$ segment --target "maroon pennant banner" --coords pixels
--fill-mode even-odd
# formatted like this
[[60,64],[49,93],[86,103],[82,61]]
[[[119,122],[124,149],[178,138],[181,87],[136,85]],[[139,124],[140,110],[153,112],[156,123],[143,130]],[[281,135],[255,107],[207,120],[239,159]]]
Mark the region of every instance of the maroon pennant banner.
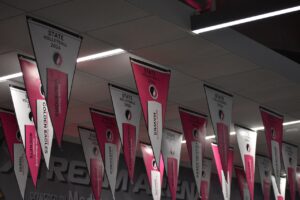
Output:
[[[227,173],[224,171],[221,160],[219,152],[219,149],[217,144],[212,143],[211,146],[212,146],[213,154],[214,156],[217,169],[220,183],[222,188],[223,196],[225,200],[230,200],[231,187],[232,173],[233,163],[233,159],[234,153],[233,148],[229,148],[228,151],[228,158],[227,163],[228,169]],[[228,178],[225,178],[226,177]]]
[[6,141],[11,160],[13,164],[16,177],[18,185],[22,198],[24,199],[25,195],[26,184],[28,175],[28,165],[23,145],[22,146],[22,141],[17,121],[15,114],[11,111],[6,109],[0,109],[0,119],[2,127],[4,133],[4,137]]
[[266,137],[267,144],[270,158],[271,158],[273,168],[273,172],[275,176],[277,187],[280,187],[281,167],[282,153],[282,149],[283,127],[283,116],[276,113],[265,108],[261,107],[260,106],[260,110],[265,130],[264,130]]
[[91,108],[90,110],[93,123],[95,129],[98,142],[100,149],[101,155],[104,161],[105,169],[108,179],[113,197],[115,200],[115,191],[117,174],[119,158],[121,145],[120,140],[116,119],[114,114],[103,111],[98,110]]
[[235,167],[235,171],[237,178],[240,192],[241,196],[241,199],[244,200],[250,200],[251,198],[250,199],[250,194],[249,187],[246,180],[246,176],[243,168],[239,167]]
[[152,193],[152,196],[154,200],[160,200],[161,196],[161,190],[164,172],[164,167],[162,155],[160,157],[160,164],[158,168],[151,146],[145,144],[141,144],[141,149],[147,173],[148,178]]
[[169,87],[169,83],[171,74],[170,70],[163,69],[159,67],[131,58],[131,64],[134,76],[140,99],[144,116],[145,122],[146,123],[151,144],[158,167],[159,166],[161,150],[162,132],[164,125],[165,114],[167,105],[167,99]]
[[45,160],[46,166],[49,170],[49,165],[52,146],[53,134],[53,128],[52,124],[48,110],[47,104],[45,99],[43,87],[40,78],[37,66],[35,61],[31,58],[22,55],[18,55],[19,61],[22,72],[25,85],[28,96],[30,107],[33,115],[33,119],[36,126],[36,130],[37,130],[43,154]]
[[205,138],[207,131],[206,129],[207,125],[207,116],[184,108],[179,108],[179,111],[183,130],[189,155],[191,162],[194,175],[197,187],[198,193],[200,196],[201,192],[201,178],[202,176],[201,171],[202,173],[203,158],[205,146]]

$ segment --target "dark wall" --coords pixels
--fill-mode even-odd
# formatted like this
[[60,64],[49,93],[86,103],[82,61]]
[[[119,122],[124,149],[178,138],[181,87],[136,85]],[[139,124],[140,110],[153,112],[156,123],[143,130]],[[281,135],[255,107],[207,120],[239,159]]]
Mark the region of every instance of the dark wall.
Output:
[[[85,163],[81,145],[68,143],[63,143],[63,149],[59,149],[54,142],[50,168],[47,172],[44,162],[42,163],[38,183],[37,189],[34,189],[31,178],[28,177],[26,193],[26,200],[92,200],[88,174]],[[127,174],[127,170],[121,155],[119,167],[119,173],[118,177],[116,199],[128,200],[137,199],[149,200],[152,199],[144,166],[142,159],[138,158],[136,165],[136,180],[134,184],[130,184]],[[5,145],[2,145],[0,152],[0,181],[0,188],[4,194],[7,200],[16,200],[21,199],[16,180],[12,169],[10,163]],[[180,170],[180,180],[178,186],[177,199],[197,199],[196,190],[191,169],[182,167]],[[223,199],[221,190],[217,175],[213,173],[212,178],[210,199],[214,200]],[[236,181],[237,180],[233,179],[231,200],[240,200],[240,196]],[[108,187],[107,179],[105,177],[102,194],[102,199],[112,199],[110,191]],[[256,184],[255,189],[255,200],[263,200],[260,184]],[[166,189],[167,186],[164,180],[163,188],[162,199],[169,199],[169,193]]]

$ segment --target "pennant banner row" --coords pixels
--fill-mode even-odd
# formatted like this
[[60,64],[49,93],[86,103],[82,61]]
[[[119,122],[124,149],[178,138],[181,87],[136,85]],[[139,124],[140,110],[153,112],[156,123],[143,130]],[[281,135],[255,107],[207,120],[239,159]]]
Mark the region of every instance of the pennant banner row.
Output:
[[[90,113],[94,128],[78,127],[79,135],[89,175],[92,192],[96,200],[100,200],[104,175],[107,179],[113,199],[117,199],[115,193],[119,159],[122,150],[130,181],[135,183],[135,162],[138,149],[141,150],[153,199],[160,200],[164,174],[165,175],[172,200],[176,199],[182,142],[185,141],[198,195],[203,200],[209,200],[212,163],[214,159],[224,200],[229,200],[231,195],[232,175],[235,171],[242,200],[254,200],[255,166],[257,166],[264,200],[270,200],[271,187],[277,200],[285,199],[286,186],[288,182],[291,200],[296,200],[296,190],[300,191],[300,169],[297,165],[297,146],[283,142],[283,116],[273,111],[263,107],[259,107],[267,143],[268,152],[267,156],[256,155],[257,132],[243,126],[234,125],[239,150],[243,166],[233,166],[234,152],[229,140],[234,96],[224,91],[205,84],[204,88],[208,104],[209,116],[183,107],[178,108],[182,126],[182,133],[165,127],[165,119],[171,71],[167,69],[133,58],[129,58],[135,80],[137,91],[111,84],[108,85],[113,106],[113,113],[91,108]],[[82,37],[65,29],[31,17],[26,17],[35,58],[19,55],[18,59],[23,76],[25,88],[11,85],[10,89],[14,110],[0,109],[0,120],[21,195],[24,200],[28,174],[36,188],[38,184],[39,169],[43,159],[48,170],[50,161],[53,139],[61,147],[68,106],[78,54],[81,45]],[[143,115],[150,144],[139,143],[140,133],[140,122]],[[216,143],[208,144],[205,138],[207,134],[207,125],[210,118],[216,139]],[[213,154],[213,159],[203,157],[206,146],[211,147]]]

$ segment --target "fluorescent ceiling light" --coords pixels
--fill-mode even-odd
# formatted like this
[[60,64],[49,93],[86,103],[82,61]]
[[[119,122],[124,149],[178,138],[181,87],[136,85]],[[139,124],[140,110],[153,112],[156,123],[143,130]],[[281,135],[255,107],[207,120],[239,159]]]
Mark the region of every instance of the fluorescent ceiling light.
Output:
[[81,57],[77,59],[77,63],[88,61],[99,59],[111,56],[117,55],[125,52],[125,50],[118,48],[119,49],[115,49],[99,53],[90,55],[83,57]]
[[285,14],[295,12],[300,10],[300,6],[297,6],[289,8],[280,10],[267,13],[241,19],[216,25],[210,26],[211,27],[202,28],[195,30],[192,31],[193,33],[198,34],[215,30],[233,26],[250,22],[268,18]]
[[[300,120],[294,120],[296,121],[285,122],[284,121],[283,126],[287,126],[296,124],[300,124]],[[264,130],[264,127],[254,127],[256,128],[252,128],[252,130],[257,131]]]
[[22,76],[22,72],[17,73],[13,74],[12,74],[5,76],[0,77],[0,82],[1,82],[11,79],[17,78]]
[[230,132],[230,135],[236,135],[236,132],[232,131],[234,132]]
[[211,136],[206,136],[205,139],[207,140],[216,138],[216,136],[214,135],[209,135]]
[[300,123],[300,120],[294,120],[296,121],[292,121],[283,123],[283,126],[287,126],[291,125],[298,124]]
[[264,127],[256,127],[251,129],[254,130],[256,132],[262,130],[264,130]]

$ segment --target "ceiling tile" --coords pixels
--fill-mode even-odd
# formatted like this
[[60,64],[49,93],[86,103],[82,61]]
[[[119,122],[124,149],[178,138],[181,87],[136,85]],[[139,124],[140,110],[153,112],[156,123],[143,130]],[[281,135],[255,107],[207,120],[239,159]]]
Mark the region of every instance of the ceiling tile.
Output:
[[73,123],[78,124],[83,123],[89,121],[91,121],[90,112],[89,108],[91,107],[87,104],[81,104],[80,106],[72,107],[68,109],[67,118],[66,120],[66,124],[71,124]]
[[87,73],[92,74],[106,80],[110,80],[114,78],[122,76],[125,74],[132,73],[131,68],[130,62],[129,55],[125,53],[122,54],[108,57],[101,59],[96,60],[87,62],[83,62],[78,64],[78,68],[82,71]]
[[230,53],[218,55],[216,55],[212,54],[205,54],[201,55],[197,58],[191,59],[187,59],[187,62],[176,67],[180,69],[184,70],[190,75],[198,78],[202,80],[207,80],[218,77],[247,71],[259,68],[259,67],[248,61]]
[[18,9],[7,5],[8,4],[0,3],[0,20],[4,20],[3,19],[11,17],[22,14],[24,12]]
[[17,16],[19,17],[15,17],[2,21],[0,21],[0,31],[1,29],[0,38],[0,52],[5,52],[19,50],[32,55],[32,49],[29,34],[27,27],[26,20],[25,16]]
[[168,100],[173,102],[180,103],[185,101],[189,101],[198,99],[202,99],[205,98],[204,88],[203,87],[203,83],[199,81],[195,82],[180,86],[171,88],[169,89],[169,93]]
[[108,87],[107,83],[102,81],[102,82],[87,81],[83,83],[77,83],[73,85],[72,89],[71,98],[73,98],[77,100],[88,104],[92,104],[102,100],[109,98],[109,94]]
[[54,5],[65,2],[70,1],[70,0],[35,0],[25,0],[27,1],[21,0],[0,0],[8,4],[23,10],[28,11],[32,11],[38,9],[40,9],[44,7],[48,7]]
[[100,41],[93,38],[87,35],[83,34],[82,33],[83,38],[80,49],[79,56],[79,57],[83,56],[87,56],[93,54],[99,53],[110,50],[114,49],[116,48],[110,45],[105,42]]
[[[284,87],[291,84],[291,82],[289,81],[284,77],[279,74],[273,72],[269,70],[260,69],[247,71],[246,72],[242,72],[234,74],[226,75],[207,80],[209,82],[219,86],[227,89],[227,90],[239,93],[245,96],[249,96],[246,93],[251,92],[255,95],[261,91],[265,92],[266,90],[279,87]],[[250,96],[253,97],[255,96]]]
[[130,50],[147,46],[156,45],[165,42],[174,40],[188,36],[188,33],[177,27],[167,22],[162,20],[157,17],[147,17],[141,19],[115,25],[105,28],[89,32],[89,34],[97,38],[105,41],[109,41],[116,46],[119,46],[127,50]]
[[[188,36],[188,37],[161,44],[135,50],[131,51],[140,56],[158,63],[165,65],[169,65],[170,67],[179,65],[183,65],[189,60],[193,60],[193,62],[201,63],[203,57],[214,55],[215,56],[226,54],[229,53],[224,49],[219,47],[199,37]],[[187,68],[190,66],[186,65],[183,67]]]
[[147,13],[133,6],[125,1],[119,0],[111,0],[107,1],[95,0],[74,0],[66,3],[39,10],[33,13],[40,16],[41,16],[59,24],[63,25],[81,32],[83,32],[94,29],[109,26],[113,24],[117,24],[145,16]]

